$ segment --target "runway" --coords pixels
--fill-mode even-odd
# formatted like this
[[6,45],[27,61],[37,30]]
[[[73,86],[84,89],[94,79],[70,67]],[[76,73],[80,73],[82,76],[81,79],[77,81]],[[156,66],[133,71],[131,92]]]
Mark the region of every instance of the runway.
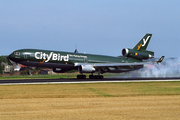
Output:
[[142,78],[112,78],[96,79],[78,79],[74,78],[68,79],[23,79],[7,80],[0,80],[0,85],[4,85],[17,84],[50,84],[59,83],[57,84],[64,83],[87,83],[104,82],[142,82],[159,81],[180,81],[180,77],[169,77],[163,78],[165,77],[153,78],[144,78],[140,77]]

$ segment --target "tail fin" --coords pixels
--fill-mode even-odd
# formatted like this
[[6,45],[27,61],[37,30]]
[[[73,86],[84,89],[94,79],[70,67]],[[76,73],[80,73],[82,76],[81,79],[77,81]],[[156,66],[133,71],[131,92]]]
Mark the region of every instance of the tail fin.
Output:
[[152,34],[146,34],[138,43],[133,49],[134,50],[142,51],[140,50],[144,51],[142,50],[146,50],[147,47],[151,38]]
[[147,47],[151,38],[152,34],[146,34],[138,43],[133,49],[128,49],[130,48],[124,49],[122,51],[122,55],[127,57],[131,57],[135,59],[142,60],[140,61],[145,60],[151,58],[155,57],[154,56],[154,52],[152,51],[150,51],[146,50]]

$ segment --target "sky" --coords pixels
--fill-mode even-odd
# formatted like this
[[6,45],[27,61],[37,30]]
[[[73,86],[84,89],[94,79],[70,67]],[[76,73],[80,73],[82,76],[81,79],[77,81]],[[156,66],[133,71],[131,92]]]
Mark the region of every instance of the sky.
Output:
[[77,48],[79,53],[85,53],[117,56],[122,55],[122,48],[133,48],[143,36],[147,33],[153,34],[147,50],[154,51],[155,53],[155,57],[161,57],[163,54],[167,57],[180,57],[180,0],[0,0],[0,55],[8,55],[14,51],[20,49],[38,49],[73,52]]

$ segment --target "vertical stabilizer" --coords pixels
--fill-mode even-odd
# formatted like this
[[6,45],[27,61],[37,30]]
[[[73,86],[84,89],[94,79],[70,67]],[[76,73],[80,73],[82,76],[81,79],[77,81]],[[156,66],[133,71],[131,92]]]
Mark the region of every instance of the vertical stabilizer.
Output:
[[146,34],[138,43],[133,49],[134,50],[143,51],[141,50],[146,50],[147,47],[152,36],[152,34]]

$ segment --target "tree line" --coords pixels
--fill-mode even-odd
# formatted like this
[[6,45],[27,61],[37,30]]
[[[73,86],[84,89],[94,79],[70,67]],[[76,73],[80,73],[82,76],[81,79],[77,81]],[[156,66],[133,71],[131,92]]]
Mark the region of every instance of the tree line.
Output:
[[10,63],[7,59],[6,57],[8,56],[0,56],[0,74],[3,74],[4,67],[3,69],[2,62],[3,62],[7,64],[11,64]]

